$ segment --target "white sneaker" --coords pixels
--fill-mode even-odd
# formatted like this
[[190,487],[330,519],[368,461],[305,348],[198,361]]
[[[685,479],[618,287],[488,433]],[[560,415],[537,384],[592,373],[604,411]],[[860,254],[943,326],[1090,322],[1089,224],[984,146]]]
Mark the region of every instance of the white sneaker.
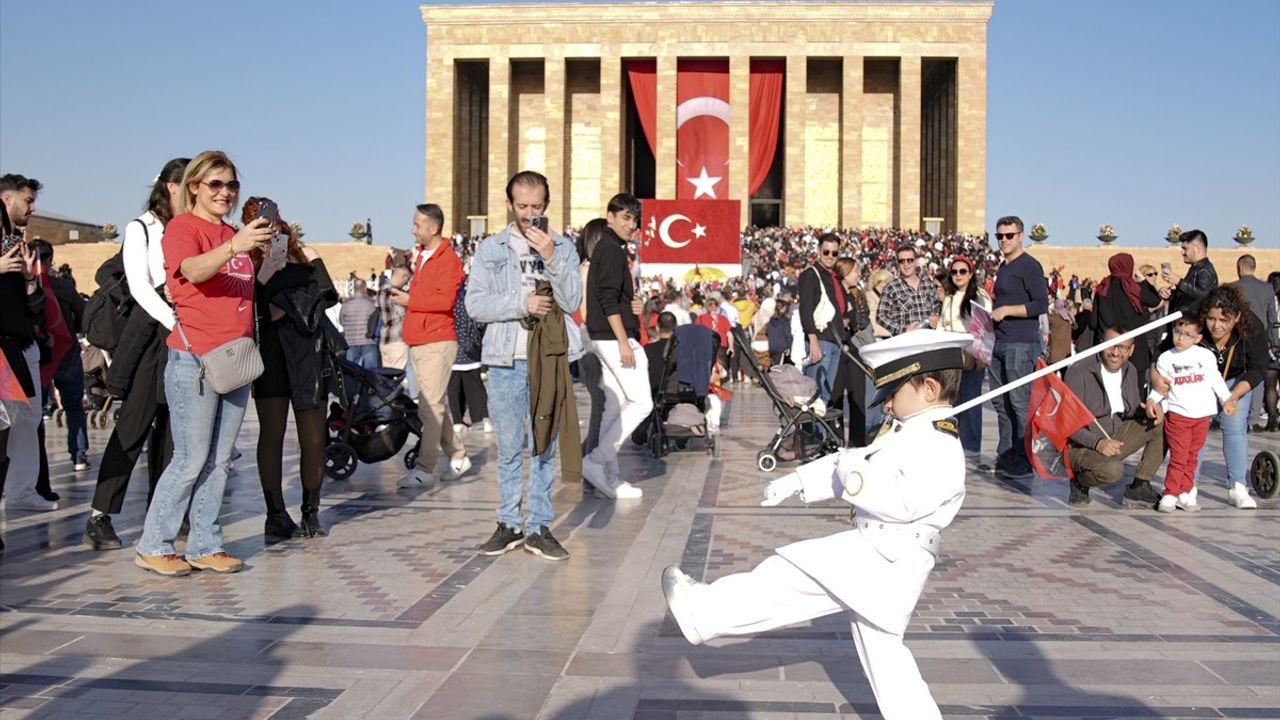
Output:
[[449,480],[455,480],[461,478],[467,471],[471,469],[472,464],[468,457],[464,455],[461,459],[455,460],[451,460],[449,464],[449,470],[444,474],[444,479]]
[[1190,492],[1177,495],[1176,504],[1177,508],[1189,512],[1199,512],[1202,508],[1197,504],[1195,496]]
[[1171,513],[1175,511],[1178,503],[1178,497],[1173,495],[1166,495],[1168,494],[1162,496],[1156,508],[1157,511],[1163,513]]
[[6,508],[15,511],[43,512],[56,511],[59,507],[58,502],[46,500],[42,497],[33,489],[15,498],[12,497],[6,501]]
[[1247,486],[1237,482],[1228,492],[1228,500],[1232,503],[1239,509],[1257,509],[1257,502],[1250,496]]
[[493,426],[490,420],[487,417],[482,423],[482,432],[487,433],[493,432]]
[[460,423],[456,423],[452,425],[455,435],[460,435],[464,433],[467,428],[465,424]]
[[663,593],[673,617],[688,642],[693,645],[702,645],[703,639],[694,626],[689,603],[688,593],[698,583],[674,565],[664,569],[661,578]]
[[398,481],[397,487],[403,489],[408,489],[423,488],[434,484],[435,480],[432,474],[416,467]]
[[588,455],[583,457],[583,478],[589,482],[597,491],[606,497],[613,499],[637,499],[643,496],[643,491],[627,482],[609,477],[607,467],[601,464]]

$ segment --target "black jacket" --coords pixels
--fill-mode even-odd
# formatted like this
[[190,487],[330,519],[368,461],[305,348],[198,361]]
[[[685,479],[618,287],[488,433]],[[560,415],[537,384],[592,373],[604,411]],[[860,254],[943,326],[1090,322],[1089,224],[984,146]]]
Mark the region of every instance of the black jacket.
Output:
[[634,285],[628,265],[628,257],[621,240],[611,229],[606,228],[605,234],[596,245],[592,254],[586,292],[593,302],[588,302],[586,322],[589,337],[594,340],[617,340],[608,321],[608,315],[620,315],[627,337],[639,339],[639,323],[630,306],[634,296]]
[[[255,303],[258,316],[259,349],[265,366],[263,375],[255,384],[255,391],[263,397],[281,396],[279,384],[287,382],[293,407],[297,412],[324,407],[331,390],[333,356],[346,349],[341,333],[329,321],[324,311],[338,302],[338,295],[321,260],[308,264],[288,263],[265,283],[257,285]],[[279,308],[285,315],[278,320],[271,320],[271,307]]]
[[[1105,335],[1107,328],[1118,327],[1127,332],[1143,325],[1149,320],[1149,312],[1138,313],[1134,308],[1118,282],[1112,282],[1106,297],[1094,293],[1091,325],[1093,344],[1098,344]],[[1134,344],[1134,352],[1129,361],[1143,378],[1151,364],[1151,357],[1148,343],[1140,337]],[[1155,288],[1147,280],[1139,283],[1140,294],[1139,302],[1148,311],[1160,304],[1161,299]]]
[[27,294],[25,280],[20,272],[0,273],[0,346],[27,396],[34,397],[37,379],[32,378],[26,370],[27,366],[23,353],[36,339],[36,327],[44,322],[44,293],[39,284],[33,293]]
[[1219,283],[1215,268],[1207,257],[1190,265],[1186,276],[1177,285],[1169,299],[1169,312],[1182,311],[1189,309],[1195,309]]
[[[817,265],[813,265],[803,271],[798,279],[799,310],[802,328],[805,335],[805,347],[808,348],[809,336],[815,334],[819,335],[819,340],[840,344],[844,336],[837,328],[841,321],[835,287],[835,280],[832,273]],[[826,328],[819,334],[814,323],[813,314],[820,301],[824,290],[827,297],[837,312]]]

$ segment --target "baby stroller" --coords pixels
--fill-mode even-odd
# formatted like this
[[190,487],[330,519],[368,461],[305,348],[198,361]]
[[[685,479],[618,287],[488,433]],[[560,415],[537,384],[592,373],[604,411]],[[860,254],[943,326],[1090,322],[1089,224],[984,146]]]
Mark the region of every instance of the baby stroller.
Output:
[[[345,480],[353,474],[359,461],[368,464],[380,462],[392,457],[402,449],[411,433],[420,438],[422,430],[415,403],[401,387],[405,371],[391,368],[364,369],[340,356],[334,356],[333,363],[338,402],[332,404],[328,421],[331,437],[326,449],[325,474],[335,480]],[[417,446],[404,459],[410,468],[416,460]]]
[[[697,325],[687,325],[677,328],[677,333],[668,340],[663,353],[661,379],[657,386],[652,389],[653,411],[648,422],[648,436],[645,443],[653,457],[660,458],[669,453],[673,447],[678,450],[687,450],[695,437],[704,439],[707,451],[714,457],[719,457],[719,446],[716,434],[709,432],[705,415],[708,409],[708,389],[712,366],[720,343],[713,330]],[[681,343],[705,343],[708,348],[707,355],[708,363],[685,376],[693,375],[704,389],[698,392],[693,384],[681,381],[677,369]],[[708,379],[706,383],[701,382],[702,376]],[[693,354],[686,352],[686,358]]]
[[794,456],[795,461],[804,461],[832,453],[841,447],[843,410],[828,408],[820,400],[817,388],[799,395],[781,390],[775,382],[774,375],[782,377],[784,373],[799,371],[793,366],[783,365],[776,371],[767,373],[762,370],[751,349],[751,340],[744,329],[736,327],[731,331],[741,363],[767,393],[779,417],[779,427],[769,444],[757,454],[757,467],[764,472],[772,472],[777,466],[779,449],[788,439],[793,440]]

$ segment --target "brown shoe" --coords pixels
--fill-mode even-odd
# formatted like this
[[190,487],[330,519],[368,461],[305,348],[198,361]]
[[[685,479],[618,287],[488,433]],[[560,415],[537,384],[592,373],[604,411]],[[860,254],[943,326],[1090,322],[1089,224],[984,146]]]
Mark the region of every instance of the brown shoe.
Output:
[[230,556],[225,552],[221,551],[198,558],[187,559],[191,567],[196,569],[212,571],[218,573],[232,573],[239,572],[243,567],[243,562]]
[[175,554],[147,555],[135,554],[135,565],[145,570],[164,576],[172,577],[189,575],[192,566]]

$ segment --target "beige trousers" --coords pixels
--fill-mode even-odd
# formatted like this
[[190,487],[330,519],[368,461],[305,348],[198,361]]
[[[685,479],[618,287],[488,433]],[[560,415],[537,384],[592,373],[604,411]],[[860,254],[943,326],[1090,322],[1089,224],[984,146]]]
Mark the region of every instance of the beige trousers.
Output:
[[443,341],[409,347],[409,354],[419,392],[418,401],[418,411],[422,426],[421,448],[417,460],[417,468],[433,473],[441,448],[451,461],[465,457],[465,449],[453,431],[453,422],[446,402],[448,382],[457,351],[457,341]]

